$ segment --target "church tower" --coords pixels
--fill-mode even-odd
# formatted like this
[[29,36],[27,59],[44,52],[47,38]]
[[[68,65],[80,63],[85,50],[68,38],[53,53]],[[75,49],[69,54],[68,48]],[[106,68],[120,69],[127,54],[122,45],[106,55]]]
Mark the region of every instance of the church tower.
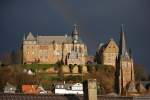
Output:
[[[128,87],[131,82],[134,82],[135,78],[134,77],[134,72],[133,59],[129,53],[126,42],[125,34],[124,29],[123,23],[121,26],[120,38],[119,47],[119,52],[118,57],[116,63],[116,79],[117,83],[116,81],[117,85],[116,83],[117,88],[115,89],[117,89],[117,93],[119,93],[121,95],[125,94],[128,90]],[[135,87],[134,85],[133,87]]]

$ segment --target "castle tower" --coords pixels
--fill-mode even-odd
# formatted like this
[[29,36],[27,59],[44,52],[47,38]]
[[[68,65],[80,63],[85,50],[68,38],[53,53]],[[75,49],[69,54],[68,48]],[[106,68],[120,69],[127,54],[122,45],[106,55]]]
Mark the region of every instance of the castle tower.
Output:
[[23,64],[28,63],[26,62],[31,63],[36,62],[37,58],[38,58],[37,55],[37,43],[36,38],[30,31],[26,37],[24,34],[23,41]]
[[[124,28],[122,24],[121,26],[120,40],[119,47],[119,53],[116,64],[117,64],[116,67],[116,79],[117,83],[116,81],[117,85],[116,83],[117,88],[116,88],[118,93],[121,95],[125,94],[128,88],[128,87],[131,82],[134,82],[135,78],[134,80],[134,75],[133,60],[131,56],[130,57],[127,46],[126,41],[124,30]],[[133,87],[135,87],[134,85]]]

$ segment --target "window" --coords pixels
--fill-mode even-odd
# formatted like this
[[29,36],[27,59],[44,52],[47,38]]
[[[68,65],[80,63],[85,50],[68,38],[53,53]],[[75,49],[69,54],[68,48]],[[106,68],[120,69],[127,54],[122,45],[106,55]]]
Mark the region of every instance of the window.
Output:
[[32,54],[33,55],[36,53],[33,51]]

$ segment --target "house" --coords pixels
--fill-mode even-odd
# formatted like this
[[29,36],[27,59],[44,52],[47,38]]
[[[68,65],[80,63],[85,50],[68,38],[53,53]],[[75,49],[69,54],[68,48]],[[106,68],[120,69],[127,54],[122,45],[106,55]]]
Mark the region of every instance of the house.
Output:
[[106,65],[110,65],[114,67],[115,69],[116,63],[116,57],[117,57],[119,52],[119,48],[118,48],[117,44],[114,39],[110,39],[110,41],[108,43],[104,44],[100,44],[99,48],[100,62],[101,64]]
[[26,94],[46,94],[48,92],[44,90],[42,86],[34,85],[22,85],[22,92]]
[[73,84],[67,84],[63,83],[65,84],[56,84],[55,87],[55,94],[83,94],[83,84],[79,83]]
[[16,91],[16,87],[13,85],[9,83],[8,82],[4,88],[4,93],[15,93]]

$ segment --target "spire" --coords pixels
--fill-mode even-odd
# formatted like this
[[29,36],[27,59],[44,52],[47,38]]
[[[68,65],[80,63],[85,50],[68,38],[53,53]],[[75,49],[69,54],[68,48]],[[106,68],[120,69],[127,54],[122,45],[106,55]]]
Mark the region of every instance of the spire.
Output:
[[124,25],[122,23],[121,27],[120,40],[119,49],[121,50],[119,51],[120,55],[121,55],[126,58],[129,58],[129,56],[127,48],[125,34],[124,29]]
[[121,33],[124,33],[124,26],[125,25],[121,24]]

